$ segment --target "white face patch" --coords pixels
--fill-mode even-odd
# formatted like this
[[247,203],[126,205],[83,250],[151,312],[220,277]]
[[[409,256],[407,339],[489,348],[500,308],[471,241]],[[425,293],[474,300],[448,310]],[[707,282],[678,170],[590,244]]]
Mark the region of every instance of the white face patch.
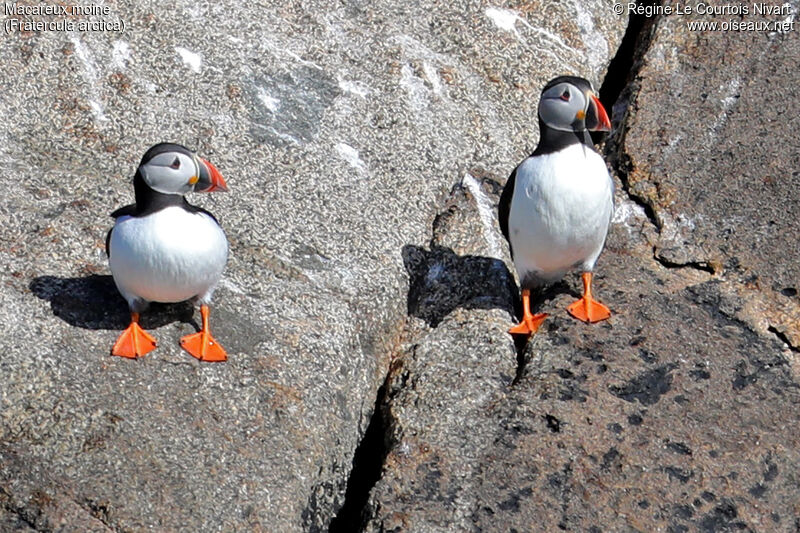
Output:
[[191,180],[199,175],[199,170],[195,158],[187,154],[176,152],[165,152],[156,155],[139,169],[145,181],[152,189],[165,194],[184,194],[192,191],[197,180]]
[[[575,131],[574,123],[578,120],[582,121],[588,108],[588,100],[581,90],[569,83],[563,82],[550,88],[542,94],[539,106],[539,114],[545,124],[554,129],[564,131]],[[583,114],[580,118],[578,113]]]

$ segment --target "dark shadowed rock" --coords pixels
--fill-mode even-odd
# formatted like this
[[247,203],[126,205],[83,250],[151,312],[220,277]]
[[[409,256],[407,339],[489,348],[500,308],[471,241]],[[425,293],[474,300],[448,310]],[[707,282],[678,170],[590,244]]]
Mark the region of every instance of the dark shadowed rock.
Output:
[[622,385],[612,385],[609,390],[616,396],[629,402],[637,401],[643,405],[651,405],[657,403],[662,395],[666,393],[671,389],[672,381],[672,376],[670,372],[676,367],[673,365],[665,365],[655,369],[646,371]]

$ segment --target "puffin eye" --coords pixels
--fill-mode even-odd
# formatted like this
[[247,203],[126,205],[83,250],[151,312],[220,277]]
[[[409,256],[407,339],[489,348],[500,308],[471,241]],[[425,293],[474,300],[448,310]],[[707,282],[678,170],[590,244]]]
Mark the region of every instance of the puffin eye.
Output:
[[571,96],[570,93],[569,89],[564,89],[563,93],[560,96],[560,98],[564,101],[568,102],[569,101]]
[[180,160],[177,156],[170,166],[170,168],[175,169],[179,169],[181,165],[180,164]]

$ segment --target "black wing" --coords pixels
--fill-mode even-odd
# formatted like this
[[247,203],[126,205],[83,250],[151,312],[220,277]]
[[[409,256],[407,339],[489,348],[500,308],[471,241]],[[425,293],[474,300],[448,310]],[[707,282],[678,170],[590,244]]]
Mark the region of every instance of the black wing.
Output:
[[108,232],[106,237],[105,246],[105,250],[108,258],[109,256],[110,258],[110,246],[111,234],[113,230],[113,226]]
[[[110,216],[116,219],[122,216],[132,216],[136,214],[136,204],[131,204],[118,209],[111,213]],[[110,245],[111,235],[113,230],[113,226],[108,232],[106,238],[106,244],[105,248],[107,257],[110,257]]]
[[515,186],[517,167],[512,172],[507,181],[501,194],[498,206],[498,212],[500,228],[504,236],[509,243],[509,250],[510,248],[512,259],[513,257],[513,249],[511,246],[509,231],[509,217],[513,193]]
[[131,204],[118,209],[111,213],[110,216],[116,219],[122,216],[134,216],[137,212],[136,208],[136,204]]

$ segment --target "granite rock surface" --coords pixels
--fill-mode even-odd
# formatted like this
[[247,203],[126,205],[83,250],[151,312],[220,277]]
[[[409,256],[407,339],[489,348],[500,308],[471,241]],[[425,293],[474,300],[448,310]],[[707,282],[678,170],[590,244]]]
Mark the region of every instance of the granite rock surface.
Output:
[[[595,294],[615,311],[610,321],[590,326],[571,319],[564,308],[580,294],[575,275],[539,295],[537,308],[552,315],[528,345],[511,345],[501,326],[503,311],[517,304],[502,275],[479,295],[463,290],[441,298],[438,284],[425,283],[414,297],[426,310],[408,325],[407,347],[392,367],[383,408],[388,450],[382,476],[369,495],[366,531],[797,531],[800,527],[798,500],[800,376],[797,282],[798,210],[797,115],[780,103],[799,96],[793,77],[799,41],[797,32],[689,32],[686,17],[633,17],[621,51],[603,87],[618,86],[613,120],[616,130],[603,149],[618,181],[615,220],[595,277]],[[449,278],[483,247],[464,237],[482,232],[481,204],[498,202],[497,186],[506,177],[493,168],[481,180],[454,191],[437,220],[450,220],[451,227],[432,224],[430,254],[439,258],[410,279]],[[490,277],[478,262],[460,277]],[[437,251],[443,240],[457,253],[455,259]]]
[[[372,420],[377,394],[405,340],[409,311],[409,268],[427,248],[431,223],[453,186],[476,167],[504,173],[534,145],[538,89],[551,77],[566,72],[582,74],[599,84],[628,24],[603,2],[496,6],[484,3],[328,2],[197,3],[180,0],[167,6],[153,1],[109,3],[107,13],[55,15],[4,12],[4,24],[15,19],[0,48],[5,75],[0,78],[0,181],[6,194],[0,210],[0,323],[0,525],[6,529],[46,531],[234,530],[263,531],[324,531],[345,503],[356,450]],[[190,199],[217,214],[228,235],[232,255],[212,306],[212,330],[231,357],[225,365],[200,364],[178,349],[178,338],[197,329],[198,316],[190,305],[155,305],[142,323],[160,341],[157,350],[137,362],[109,357],[109,349],[129,317],[108,273],[103,244],[111,211],[132,201],[131,179],[143,151],[161,140],[183,143],[213,162],[227,179],[231,193]],[[482,256],[503,253],[499,235],[486,234],[491,251],[474,246],[476,261],[489,269],[502,290],[460,318],[471,328],[489,327],[503,349],[493,352],[503,374],[485,373],[486,386],[497,388],[513,378],[516,358],[501,330],[511,319],[511,278]],[[450,322],[441,305],[422,302],[416,312]],[[34,23],[93,23],[89,29],[37,29]],[[477,334],[474,347],[479,350],[486,335]]]
[[[0,182],[7,194],[0,210],[0,347],[0,529],[15,531],[733,531],[797,531],[800,527],[800,355],[798,143],[797,30],[734,32],[688,29],[688,21],[727,21],[726,16],[617,16],[607,2],[528,4],[278,1],[255,4],[197,4],[181,0],[168,8],[154,2],[116,2],[105,15],[72,15],[68,20],[122,22],[125,31],[11,31],[0,48],[0,61],[10,74],[0,78]],[[515,342],[506,332],[519,308],[515,276],[494,212],[509,171],[536,145],[536,106],[541,85],[563,72],[592,79],[613,114],[614,132],[601,147],[618,185],[614,223],[595,275],[595,294],[615,312],[608,322],[589,326],[571,319],[564,309],[580,292],[575,274],[536,296],[536,307],[552,315],[531,342]],[[216,164],[231,185],[228,195],[197,195],[189,199],[215,212],[230,238],[231,258],[212,307],[212,329],[231,357],[226,364],[201,364],[180,350],[177,339],[197,328],[197,313],[189,304],[155,305],[142,321],[159,341],[158,349],[137,362],[109,357],[109,349],[129,317],[108,273],[103,246],[111,210],[132,201],[130,179],[145,148],[164,140],[182,142]],[[745,21],[793,20],[799,6],[789,1],[779,14],[741,17]],[[5,14],[6,20],[66,20],[58,17]]]

